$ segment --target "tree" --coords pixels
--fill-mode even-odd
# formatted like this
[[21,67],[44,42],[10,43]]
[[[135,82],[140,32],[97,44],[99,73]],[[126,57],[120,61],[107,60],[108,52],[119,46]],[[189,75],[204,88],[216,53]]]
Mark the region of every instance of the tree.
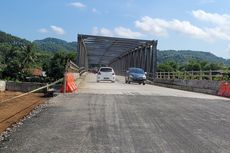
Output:
[[176,63],[173,61],[166,61],[168,62],[164,62],[158,65],[157,67],[157,71],[160,72],[168,72],[177,71],[178,70],[178,66],[177,63]]
[[17,80],[21,78],[20,75],[22,71],[21,63],[20,58],[20,52],[21,52],[19,47],[15,47],[13,45],[10,49],[5,51],[4,56],[4,63],[3,61],[4,66],[2,72],[2,77],[5,78],[12,80]]
[[74,52],[67,53],[65,52],[57,52],[57,54],[56,52],[52,58],[51,58],[49,63],[44,63],[43,68],[46,72],[47,76],[51,78],[52,81],[55,80],[62,78],[64,76],[65,68],[68,58],[69,59],[73,61],[75,61],[76,57],[76,53]]
[[30,45],[26,45],[28,46],[23,47],[22,52],[22,57],[21,55],[22,61],[22,68],[24,69],[28,69],[35,66],[37,58],[37,54],[36,54],[34,46],[31,44]]
[[224,68],[223,64],[211,63],[210,63],[206,65],[205,70],[219,70],[224,69]]

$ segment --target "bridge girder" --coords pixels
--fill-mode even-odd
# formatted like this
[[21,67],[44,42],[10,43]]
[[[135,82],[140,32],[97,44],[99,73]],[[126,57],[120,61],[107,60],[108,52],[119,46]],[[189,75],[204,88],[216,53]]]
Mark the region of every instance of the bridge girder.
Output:
[[84,67],[88,70],[89,65],[107,65],[113,67],[116,73],[122,75],[124,74],[126,70],[130,67],[138,67],[142,68],[152,76],[150,77],[155,77],[157,56],[157,41],[153,40],[128,39],[126,38],[108,37],[100,36],[86,35],[78,34],[78,60],[77,62],[80,67]]

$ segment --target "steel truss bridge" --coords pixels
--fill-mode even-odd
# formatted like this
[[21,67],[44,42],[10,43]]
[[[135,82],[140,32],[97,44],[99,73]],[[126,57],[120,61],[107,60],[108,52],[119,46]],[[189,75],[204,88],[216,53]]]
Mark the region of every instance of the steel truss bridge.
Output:
[[157,56],[157,41],[155,40],[128,39],[125,38],[109,37],[78,34],[78,57],[77,64],[81,67],[85,67],[86,70],[94,65],[101,66],[112,66],[117,74],[123,75],[127,68],[132,67],[137,67],[142,68],[149,74],[154,78],[155,77]]

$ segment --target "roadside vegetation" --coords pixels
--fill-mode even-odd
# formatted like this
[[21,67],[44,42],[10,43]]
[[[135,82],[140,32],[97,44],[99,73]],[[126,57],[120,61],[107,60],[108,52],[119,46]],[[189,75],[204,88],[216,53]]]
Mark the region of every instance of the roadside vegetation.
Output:
[[166,61],[162,63],[158,64],[157,70],[159,71],[157,72],[167,72],[184,71],[201,71],[218,70],[230,70],[230,66],[227,66],[221,63],[213,63],[205,61],[197,60],[187,60],[189,61],[183,64],[179,64],[173,61]]
[[[162,63],[158,64],[157,69],[158,72],[162,72],[163,75],[163,72],[174,72],[177,74],[187,75],[192,73],[196,73],[200,74],[197,76],[199,80],[199,75],[204,75],[204,73],[213,74],[220,77],[217,77],[213,79],[217,80],[230,80],[230,66],[225,65],[222,63],[215,63],[204,61],[191,59],[187,62],[183,64],[179,64],[173,61],[166,61]],[[189,77],[188,75],[187,77]],[[221,77],[219,76],[223,76]]]
[[[0,80],[22,81],[39,82],[50,82],[58,79],[63,77],[66,62],[69,59],[76,62],[77,52],[77,42],[67,42],[59,39],[53,38],[48,38],[41,40],[36,40],[32,42],[20,38],[0,31]],[[185,51],[166,50],[164,51],[158,51],[158,56],[157,60],[158,64],[157,68],[158,72],[175,72],[196,71],[200,71],[221,70],[229,72],[230,68],[230,59],[224,59],[207,52],[184,50]],[[33,74],[35,69],[37,69],[45,72],[46,76],[38,76]]]
[[[50,82],[58,79],[62,77],[64,72],[66,62],[69,59],[76,62],[76,51],[74,50],[69,51],[60,49],[52,52],[48,52],[43,50],[35,43],[7,34],[3,32],[0,32],[0,80],[22,81]],[[33,71],[34,69],[38,69],[46,72],[46,77],[42,76],[34,76]],[[48,46],[46,47],[52,49],[52,47]]]

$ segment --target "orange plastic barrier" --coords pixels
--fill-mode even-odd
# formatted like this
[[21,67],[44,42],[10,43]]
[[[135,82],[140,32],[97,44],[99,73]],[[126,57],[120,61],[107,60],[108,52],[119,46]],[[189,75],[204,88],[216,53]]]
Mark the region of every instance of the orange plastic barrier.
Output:
[[[72,73],[66,73],[65,77],[66,85],[66,93],[70,93],[71,92],[72,93],[73,92],[77,93],[78,91],[77,85],[75,83],[74,78],[74,74]],[[61,91],[63,94],[64,90],[64,84],[61,88]]]
[[222,82],[219,88],[218,94],[219,96],[230,97],[230,83],[228,82]]

